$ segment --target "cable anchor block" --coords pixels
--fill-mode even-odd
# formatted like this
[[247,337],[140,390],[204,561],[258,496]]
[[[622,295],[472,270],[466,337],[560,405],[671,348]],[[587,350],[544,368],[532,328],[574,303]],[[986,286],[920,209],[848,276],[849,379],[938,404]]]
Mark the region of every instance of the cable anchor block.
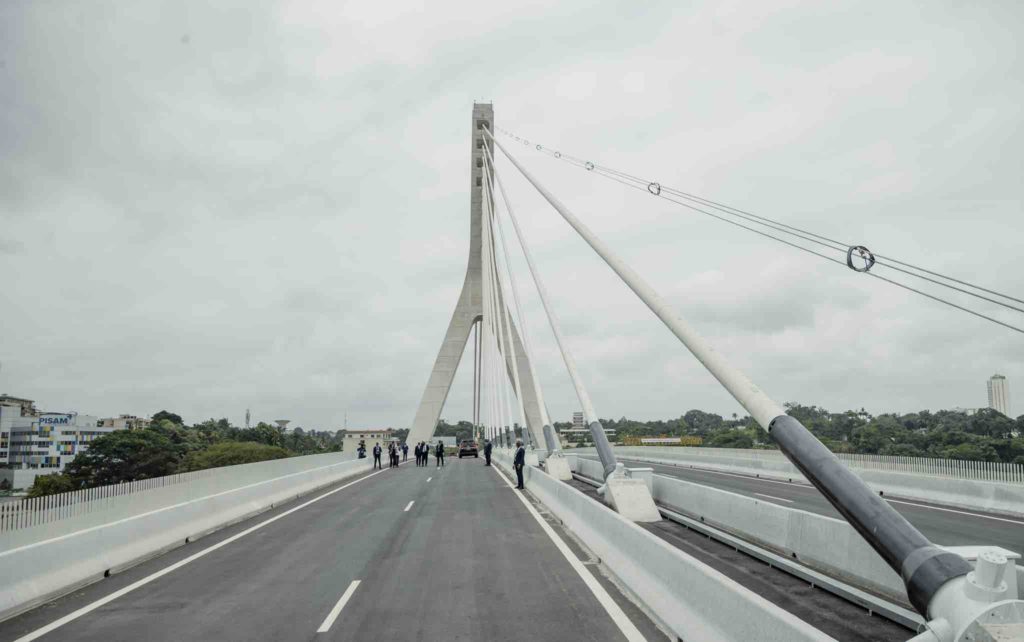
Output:
[[652,194],[656,196],[660,195],[661,191],[661,185],[656,182],[652,182],[647,186],[647,190]]
[[595,166],[593,162],[587,161],[585,164],[585,168],[589,171],[594,170]]

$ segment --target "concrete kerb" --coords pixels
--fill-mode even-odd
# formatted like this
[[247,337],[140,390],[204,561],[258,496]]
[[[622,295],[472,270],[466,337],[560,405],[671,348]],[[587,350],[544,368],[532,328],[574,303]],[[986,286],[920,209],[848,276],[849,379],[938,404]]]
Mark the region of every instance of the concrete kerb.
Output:
[[[569,485],[556,480],[535,468],[526,468],[526,488],[540,501],[578,538],[582,541],[639,601],[679,638],[697,640],[828,640],[832,638],[677,549]],[[506,469],[509,463],[500,459],[499,463]]]
[[351,460],[273,479],[203,498],[193,499],[107,524],[91,527],[0,553],[0,576],[10,579],[0,593],[0,621],[116,572],[266,510],[274,505],[370,470],[369,460]]

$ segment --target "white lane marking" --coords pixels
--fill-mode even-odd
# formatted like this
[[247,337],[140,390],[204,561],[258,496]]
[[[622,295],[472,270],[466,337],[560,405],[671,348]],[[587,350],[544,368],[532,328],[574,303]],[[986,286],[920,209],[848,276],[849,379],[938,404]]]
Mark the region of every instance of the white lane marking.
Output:
[[276,521],[331,495],[376,475],[381,474],[383,470],[362,477],[330,491],[249,528],[133,583],[71,613],[14,641],[17,642],[30,642],[64,625],[77,619],[102,606],[190,563]]
[[403,512],[408,512],[415,502],[415,500],[413,500],[408,503]]
[[[751,476],[707,469],[685,467],[633,459],[623,459],[623,461],[633,461],[641,463],[653,464],[665,468],[680,468],[702,473],[709,473],[742,478],[764,482],[784,485],[790,488],[809,491],[817,493],[817,489],[812,486],[790,482],[779,481],[763,478],[752,478]],[[888,503],[904,504],[922,508],[965,515],[979,518],[1024,525],[1024,521],[1020,520],[980,513],[941,507],[908,501],[892,499],[883,497]],[[731,492],[744,492],[741,490],[731,490]],[[700,482],[690,480],[694,483]]]
[[428,483],[431,481],[432,477],[428,477],[426,480],[427,484]]
[[353,580],[317,630],[317,633],[327,633],[344,607],[360,584],[361,580]]
[[787,499],[761,493],[753,493],[756,495],[767,498],[788,503],[794,503],[794,501]]
[[[646,642],[646,639],[603,587],[585,567],[561,538],[550,526],[528,500],[520,493],[515,494],[577,573],[612,619],[629,642]],[[511,489],[515,490],[514,484],[496,467],[492,468]]]
[[907,501],[884,498],[888,502],[892,503],[903,504],[940,511],[959,514],[986,519],[1024,525],[1024,521],[965,511],[947,508],[943,508],[934,506]]

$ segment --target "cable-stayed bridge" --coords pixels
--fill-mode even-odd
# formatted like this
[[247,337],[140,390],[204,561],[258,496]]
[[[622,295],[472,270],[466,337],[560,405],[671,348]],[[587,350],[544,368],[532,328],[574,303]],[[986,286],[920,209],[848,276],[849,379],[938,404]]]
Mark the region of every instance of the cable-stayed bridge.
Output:
[[[470,164],[470,253],[464,285],[413,420],[407,443],[430,442],[459,364],[472,342],[473,422],[480,438],[495,444],[492,468],[482,458],[414,461],[379,470],[351,453],[312,456],[222,468],[46,497],[0,507],[0,640],[519,640],[908,640],[1024,640],[1024,575],[1017,563],[1024,548],[1024,477],[1020,466],[879,457],[838,458],[715,348],[518,158],[518,144],[813,254],[1017,332],[1015,322],[907,281],[915,279],[1017,312],[1015,297],[678,190],[507,134],[501,140],[491,104],[473,107]],[[612,447],[586,386],[587,366],[576,362],[495,161],[501,156],[524,177],[772,437],[780,451]],[[537,372],[509,247],[520,248],[596,447],[563,452],[544,401],[544,372]],[[515,489],[516,472],[523,474],[526,493]],[[517,471],[515,437],[524,441]]]

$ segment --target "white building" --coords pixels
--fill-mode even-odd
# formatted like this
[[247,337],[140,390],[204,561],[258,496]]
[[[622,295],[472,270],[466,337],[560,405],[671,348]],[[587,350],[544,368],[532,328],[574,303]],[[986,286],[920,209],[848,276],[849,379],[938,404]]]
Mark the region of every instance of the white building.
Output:
[[372,450],[374,444],[379,442],[382,447],[386,447],[387,442],[394,438],[394,430],[391,428],[379,428],[371,429],[350,429],[339,430],[338,433],[341,437],[342,451],[352,452],[357,449],[360,441],[365,441],[367,450]]
[[117,417],[100,419],[99,427],[110,428],[116,430],[141,430],[149,428],[152,422],[148,419],[135,416],[122,414]]
[[74,413],[61,413],[43,412],[33,415],[24,413],[25,405],[0,402],[0,478],[8,481],[13,489],[22,489],[30,487],[36,476],[59,472],[80,452],[87,450],[89,442],[99,436],[114,431],[111,427],[98,427],[96,417]]
[[995,410],[1010,418],[1010,400],[1007,380],[1003,375],[995,374],[987,381],[988,397],[988,407]]

